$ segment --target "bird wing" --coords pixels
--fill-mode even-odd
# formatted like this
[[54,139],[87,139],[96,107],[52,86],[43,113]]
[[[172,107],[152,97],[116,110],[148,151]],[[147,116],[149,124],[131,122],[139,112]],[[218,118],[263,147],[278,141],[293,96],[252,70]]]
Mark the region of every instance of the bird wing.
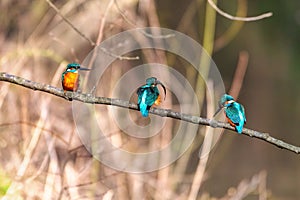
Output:
[[143,91],[149,87],[150,86],[144,85],[140,87],[137,89],[137,92],[138,96],[142,95]]
[[144,117],[147,117],[148,115],[148,111],[150,108],[155,102],[159,95],[159,91],[157,87],[155,87],[147,85],[144,85],[139,88],[138,88],[137,92],[138,96],[138,107]]
[[144,85],[139,88],[138,88],[137,92],[138,96],[138,104],[139,104],[143,101],[146,105],[151,106],[154,104],[157,99],[159,95],[159,91],[157,87],[153,87],[148,85]]
[[157,99],[159,95],[159,91],[157,87],[151,87],[147,88],[145,92],[147,92],[147,93],[146,97],[145,102],[148,106],[152,106],[155,102]]
[[244,109],[243,105],[239,104],[241,106],[242,114],[244,118],[244,122],[246,123],[245,109]]
[[233,104],[227,107],[225,113],[226,111],[226,115],[232,122],[233,123],[238,126],[242,121],[245,121],[244,114],[245,116],[244,111],[240,104],[236,103],[233,103]]
[[142,85],[144,86],[139,87],[137,91],[138,99],[138,103],[139,105],[142,99],[143,94],[147,88],[147,85]]

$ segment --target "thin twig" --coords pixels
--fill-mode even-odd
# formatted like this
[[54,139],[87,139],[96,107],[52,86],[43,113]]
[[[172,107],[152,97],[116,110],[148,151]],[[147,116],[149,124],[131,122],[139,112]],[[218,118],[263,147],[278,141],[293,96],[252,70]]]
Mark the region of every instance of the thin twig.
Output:
[[[204,178],[205,168],[206,170],[207,162],[209,157],[209,153],[211,149],[213,142],[213,131],[211,127],[206,127],[205,135],[204,139],[203,144],[201,147],[202,149],[199,155],[199,159],[197,168],[192,184],[190,193],[188,199],[191,200],[196,199],[201,186],[202,186]],[[207,92],[206,96],[207,98],[207,116],[212,117],[213,117],[215,110],[215,108],[213,103],[214,101],[214,97],[210,96],[209,92]],[[212,91],[213,87],[212,81],[207,83],[208,90],[207,91]]]
[[[132,21],[134,20],[130,20],[126,15],[124,11],[123,12],[119,5],[117,1],[118,0],[114,0],[114,3],[118,11],[124,20],[131,26],[135,27],[136,28],[140,28]],[[141,29],[140,32],[145,36],[150,38],[159,39],[165,39],[170,38],[175,36],[174,34],[158,35],[154,35],[150,33],[148,33],[145,31]]]
[[[126,108],[133,110],[138,110],[138,106],[134,103],[127,101],[119,99],[115,99],[104,97],[96,97],[91,94],[78,93],[74,92],[65,92],[61,89],[46,84],[34,82],[17,76],[12,75],[2,72],[0,75],[0,81],[9,82],[15,84],[34,90],[45,92],[67,100],[74,100],[86,103],[95,104],[101,104],[114,106]],[[230,130],[235,131],[234,127],[233,127],[228,123],[221,122],[211,119],[203,118],[198,116],[194,116],[187,114],[173,111],[169,109],[151,108],[149,112],[152,114],[157,115],[163,117],[167,117],[184,121],[195,124],[210,126],[214,128],[222,128]],[[260,132],[252,129],[244,128],[242,132],[245,135],[263,140],[280,148],[285,149],[298,154],[300,153],[300,147],[298,147],[275,138],[271,136],[267,133]]]
[[241,17],[233,16],[223,11],[219,8],[217,6],[212,0],[207,0],[210,5],[221,15],[231,20],[242,21],[256,21],[266,18],[271,17],[273,15],[272,12],[265,13],[261,15],[252,17]]
[[104,13],[103,17],[101,19],[100,25],[98,33],[98,37],[96,43],[97,46],[99,46],[101,41],[102,41],[103,36],[103,32],[106,21],[107,16],[110,11],[112,6],[114,2],[114,0],[110,0],[110,1],[107,6]]
[[68,145],[67,141],[64,140],[59,134],[54,132],[54,131],[47,129],[43,127],[37,127],[37,125],[33,123],[25,121],[20,120],[20,121],[13,122],[9,123],[4,123],[0,124],[0,127],[10,126],[22,124],[30,126],[37,128],[39,128],[44,131],[49,133],[53,136],[57,138],[67,146]]
[[[227,45],[234,39],[235,39],[237,35],[241,30],[243,26],[246,23],[243,21],[239,21],[233,20],[229,28],[221,35],[217,38],[216,38],[214,46],[214,52],[216,52],[223,48]],[[237,0],[237,6],[236,15],[241,17],[245,17],[247,14],[248,7],[247,6],[247,0]]]
[[100,47],[101,50],[108,55],[120,60],[138,60],[141,58],[138,56],[131,57],[127,56],[121,56],[114,54],[111,52],[102,47]]
[[66,18],[60,11],[50,0],[46,0],[46,1],[49,5],[50,6],[54,9],[59,16],[62,17],[63,20],[68,24],[81,36],[85,39],[93,46],[95,46],[95,42],[94,42],[84,34],[71,23],[71,21]]
[[[97,44],[94,42],[84,34],[77,28],[73,25],[71,21],[66,18],[60,11],[50,0],[46,0],[46,1],[55,11],[67,24],[71,26],[71,28],[75,30],[79,35],[89,42],[91,46],[98,46],[101,40],[102,36],[102,35],[101,31],[102,31],[103,27],[101,28],[99,34],[101,33],[101,35],[98,36],[97,43]],[[139,60],[139,57],[137,56],[133,57],[121,56],[116,55],[103,48],[101,48],[102,51],[107,54],[120,60]],[[104,26],[105,19],[101,21],[103,25],[100,26]]]
[[239,59],[238,62],[234,76],[229,93],[232,96],[236,99],[238,98],[241,88],[243,84],[245,74],[248,66],[249,54],[247,51],[241,51],[239,55]]

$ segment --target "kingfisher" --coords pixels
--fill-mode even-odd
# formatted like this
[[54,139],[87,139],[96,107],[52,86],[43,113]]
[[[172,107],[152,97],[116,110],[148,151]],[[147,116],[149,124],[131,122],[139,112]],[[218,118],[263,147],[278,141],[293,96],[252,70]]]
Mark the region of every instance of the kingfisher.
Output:
[[80,64],[76,63],[71,63],[67,65],[66,69],[62,74],[62,86],[65,92],[66,91],[72,91],[76,92],[78,90],[79,84],[80,78],[79,80],[79,75],[78,71],[80,70],[84,70],[86,71],[91,69],[83,68],[82,68]]
[[224,94],[221,98],[219,102],[219,108],[215,114],[214,113],[214,117],[217,113],[219,113],[222,108],[224,108],[224,111],[227,119],[231,126],[233,126],[238,133],[241,134],[242,132],[243,127],[246,122],[245,110],[243,106],[235,101],[233,97],[227,94]]
[[161,97],[159,93],[159,90],[157,86],[158,84],[161,85],[164,91],[164,100],[166,96],[166,90],[164,85],[155,77],[151,77],[147,79],[146,80],[146,84],[138,88],[137,92],[138,98],[138,108],[140,111],[143,117],[147,117],[148,116],[148,112],[151,107],[153,104],[158,105],[159,105],[161,101]]

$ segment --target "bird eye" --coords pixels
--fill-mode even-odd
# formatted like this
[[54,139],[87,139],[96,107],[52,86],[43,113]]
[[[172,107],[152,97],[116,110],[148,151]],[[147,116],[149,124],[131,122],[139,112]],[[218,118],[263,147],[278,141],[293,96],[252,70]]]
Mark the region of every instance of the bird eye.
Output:
[[68,68],[67,71],[73,71],[75,69],[73,68]]

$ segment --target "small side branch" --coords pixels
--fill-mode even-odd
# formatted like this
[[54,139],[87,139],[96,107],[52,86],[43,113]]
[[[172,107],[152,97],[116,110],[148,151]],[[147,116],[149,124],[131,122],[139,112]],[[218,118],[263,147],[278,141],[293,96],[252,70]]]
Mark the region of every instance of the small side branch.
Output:
[[[91,94],[87,94],[74,92],[65,92],[61,89],[46,84],[35,82],[16,76],[5,73],[0,73],[0,81],[8,82],[28,88],[34,90],[36,90],[51,94],[71,101],[74,100],[86,103],[95,104],[101,104],[121,107],[126,108],[133,110],[138,110],[138,106],[134,103],[127,101],[119,99],[115,99],[104,97],[96,97]],[[184,121],[195,124],[210,126],[214,128],[222,128],[234,131],[235,129],[227,123],[221,122],[214,120],[177,112],[167,109],[155,108],[151,108],[149,112],[155,115],[163,117],[167,117]],[[269,134],[246,128],[244,128],[242,132],[243,134],[248,136],[257,138],[274,145],[280,148],[299,154],[300,152],[300,147],[298,147],[275,138],[269,135]]]
[[217,6],[213,1],[214,0],[207,0],[208,2],[211,6],[212,7],[221,15],[231,20],[240,21],[256,21],[266,18],[271,17],[273,15],[272,12],[265,13],[261,15],[252,17],[241,17],[233,16],[223,11],[219,8]]
[[84,34],[71,23],[71,21],[66,18],[60,11],[50,0],[46,0],[46,1],[49,5],[50,6],[54,9],[59,16],[62,17],[63,20],[69,25],[81,36],[91,44],[91,46],[95,46],[95,43],[88,37]]

